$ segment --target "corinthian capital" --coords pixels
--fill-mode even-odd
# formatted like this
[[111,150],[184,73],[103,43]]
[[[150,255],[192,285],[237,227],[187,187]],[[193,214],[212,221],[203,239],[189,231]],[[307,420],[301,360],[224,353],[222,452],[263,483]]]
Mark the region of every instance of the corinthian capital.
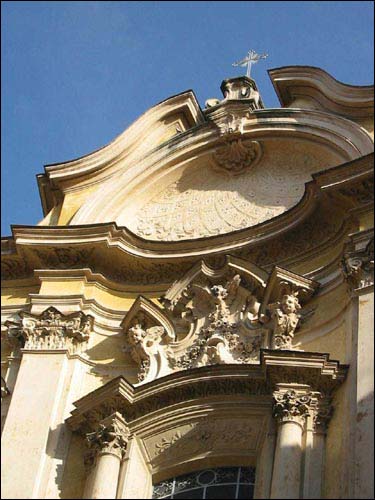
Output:
[[300,390],[293,388],[287,388],[283,387],[273,393],[273,414],[279,423],[289,422],[291,421],[304,425],[306,418],[310,415],[312,398],[311,394],[307,389]]
[[331,404],[331,399],[326,397],[322,397],[319,393],[313,397],[311,407],[312,407],[313,427],[314,432],[326,434],[328,426],[333,413],[333,408]]
[[8,337],[14,339],[18,339],[20,343],[25,349],[40,350],[45,350],[68,349],[71,351],[76,351],[78,347],[83,345],[88,339],[92,330],[93,324],[93,317],[80,311],[69,315],[64,315],[54,307],[50,307],[41,314],[37,315],[27,312],[20,312],[21,322],[8,321],[4,324],[8,327]]
[[343,271],[348,283],[352,290],[360,290],[373,285],[374,283],[374,240],[373,233],[366,231],[352,234],[349,247],[344,255],[343,264]]
[[98,424],[98,428],[93,432],[86,434],[87,444],[88,442],[89,450],[85,458],[85,465],[92,465],[97,455],[104,454],[112,454],[121,459],[126,449],[129,435],[129,432],[125,422],[119,413],[115,413]]

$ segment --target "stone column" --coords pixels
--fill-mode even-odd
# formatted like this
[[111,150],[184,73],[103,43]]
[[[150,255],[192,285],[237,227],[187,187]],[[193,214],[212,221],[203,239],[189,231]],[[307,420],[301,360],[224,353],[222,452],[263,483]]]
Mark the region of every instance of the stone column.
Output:
[[87,479],[84,495],[84,498],[93,499],[105,499],[116,498],[118,486],[120,467],[126,448],[129,435],[126,423],[119,412],[114,414],[100,422],[96,431],[86,434],[90,450],[85,458],[85,464],[93,467]]
[[277,389],[274,393],[274,415],[277,420],[278,426],[277,440],[276,445],[270,498],[285,499],[296,499],[301,498],[301,475],[302,453],[302,434],[310,408],[311,396],[309,390],[309,386],[303,385],[281,384],[277,384]]

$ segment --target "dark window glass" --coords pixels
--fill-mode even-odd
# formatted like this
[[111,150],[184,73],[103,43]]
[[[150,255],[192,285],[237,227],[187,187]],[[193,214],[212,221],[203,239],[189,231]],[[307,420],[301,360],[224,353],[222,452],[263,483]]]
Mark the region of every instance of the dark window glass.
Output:
[[241,467],[240,476],[240,483],[250,483],[254,484],[255,482],[255,469],[253,468],[249,468]]
[[174,499],[203,499],[203,495],[204,489],[202,488],[197,488],[195,489],[186,491],[175,494],[173,496]]
[[224,467],[220,468],[212,468],[184,475],[164,481],[154,486],[153,495],[154,499],[222,499],[252,499],[255,479],[255,469],[248,467]]
[[206,499],[235,499],[236,497],[236,485],[220,485],[216,486],[211,486],[207,488],[206,493]]
[[253,485],[241,485],[239,486],[238,497],[236,498],[241,499],[253,499],[254,487]]
[[239,468],[237,467],[233,467],[235,468],[221,468],[215,469],[216,473],[216,483],[236,483],[237,481]]

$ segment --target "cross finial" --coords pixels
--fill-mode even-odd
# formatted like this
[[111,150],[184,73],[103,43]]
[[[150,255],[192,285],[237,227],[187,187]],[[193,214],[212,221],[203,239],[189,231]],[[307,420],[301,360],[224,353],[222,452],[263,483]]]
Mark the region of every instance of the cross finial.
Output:
[[251,49],[245,58],[239,61],[232,64],[232,66],[239,66],[243,67],[247,66],[247,71],[246,76],[250,78],[251,66],[251,65],[257,63],[260,59],[264,59],[269,56],[267,55],[269,54],[258,54],[253,50]]

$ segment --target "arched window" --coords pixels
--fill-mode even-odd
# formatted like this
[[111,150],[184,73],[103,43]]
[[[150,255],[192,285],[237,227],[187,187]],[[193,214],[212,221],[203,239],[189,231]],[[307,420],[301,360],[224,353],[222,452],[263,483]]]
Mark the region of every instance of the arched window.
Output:
[[225,467],[221,468],[211,468],[166,480],[154,485],[153,494],[153,499],[249,499],[253,498],[253,494],[255,479],[255,468],[247,467]]

